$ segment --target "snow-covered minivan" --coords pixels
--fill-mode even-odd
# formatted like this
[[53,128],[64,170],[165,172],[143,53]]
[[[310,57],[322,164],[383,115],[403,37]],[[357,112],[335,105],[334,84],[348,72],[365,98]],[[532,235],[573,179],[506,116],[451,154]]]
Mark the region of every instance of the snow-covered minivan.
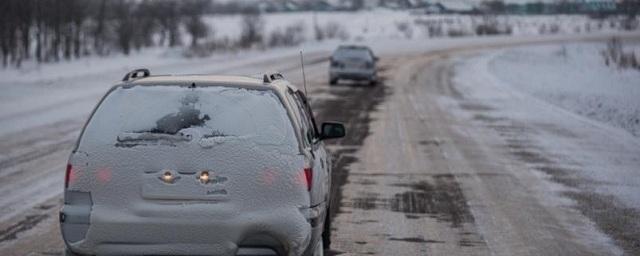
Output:
[[60,212],[61,230],[66,247],[65,255],[322,255],[324,246],[328,245],[331,174],[331,164],[322,140],[345,136],[344,126],[338,123],[323,123],[319,131],[304,93],[277,74],[267,75],[260,79],[247,77],[195,75],[183,76],[150,76],[147,69],[129,72],[121,83],[111,88],[94,110],[84,128],[70,157],[66,172],[63,207]]

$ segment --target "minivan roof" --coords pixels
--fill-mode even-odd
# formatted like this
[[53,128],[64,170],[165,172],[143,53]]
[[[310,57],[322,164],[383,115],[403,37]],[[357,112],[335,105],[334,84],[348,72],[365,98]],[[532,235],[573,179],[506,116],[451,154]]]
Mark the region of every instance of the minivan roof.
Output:
[[284,79],[277,79],[273,80],[266,84],[263,79],[247,76],[221,75],[154,75],[140,78],[118,84],[118,86],[122,86],[126,87],[140,85],[179,85],[188,86],[193,84],[196,86],[230,86],[254,89],[274,89],[282,93],[286,92],[289,88],[294,91],[298,91],[298,88]]
[[339,49],[345,49],[362,50],[368,50],[369,48],[370,47],[359,45],[342,45],[337,48]]
[[163,83],[170,82],[199,82],[212,83],[241,84],[249,84],[260,85],[264,81],[252,77],[244,76],[218,75],[154,75],[134,80],[136,81],[131,83],[137,83],[141,82],[148,83],[159,82]]

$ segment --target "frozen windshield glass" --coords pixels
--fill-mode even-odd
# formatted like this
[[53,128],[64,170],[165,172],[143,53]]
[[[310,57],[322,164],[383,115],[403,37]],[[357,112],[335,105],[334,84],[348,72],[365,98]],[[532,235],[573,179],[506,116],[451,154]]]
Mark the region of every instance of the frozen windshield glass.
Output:
[[[287,114],[278,97],[271,91],[253,90],[229,87],[218,87],[190,88],[174,86],[137,86],[129,89],[120,88],[110,93],[93,116],[81,140],[81,144],[95,143],[129,147],[141,145],[173,145],[195,141],[206,144],[207,139],[245,141],[261,145],[285,145],[289,147],[297,147],[297,141]],[[159,143],[147,143],[153,141]]]
[[334,55],[334,58],[341,59],[357,59],[370,60],[371,56],[368,50],[363,48],[339,48]]

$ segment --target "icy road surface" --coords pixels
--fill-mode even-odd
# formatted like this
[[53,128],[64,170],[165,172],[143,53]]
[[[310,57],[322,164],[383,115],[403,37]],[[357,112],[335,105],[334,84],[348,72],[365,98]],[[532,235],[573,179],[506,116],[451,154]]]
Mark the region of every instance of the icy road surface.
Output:
[[[346,84],[331,87],[327,84],[328,52],[324,49],[307,53],[307,75],[312,102],[319,121],[337,120],[347,124],[348,137],[331,143],[334,160],[334,197],[332,245],[329,255],[593,255],[640,254],[640,216],[636,207],[639,193],[640,141],[626,130],[585,117],[512,84],[509,79],[492,74],[490,62],[509,47],[534,42],[575,40],[570,38],[506,40],[496,39],[442,42],[436,46],[415,47],[416,44],[396,45],[392,48],[374,45],[374,50],[381,53],[381,84],[375,87]],[[69,151],[87,114],[112,81],[122,77],[122,69],[51,78],[21,79],[1,83],[0,146],[0,255],[60,255],[63,250],[56,216],[60,205],[64,169]],[[257,60],[243,60],[207,65],[207,59],[151,66],[152,72],[249,74],[267,70],[281,70],[288,79],[301,86],[297,52],[282,56],[274,55]]]

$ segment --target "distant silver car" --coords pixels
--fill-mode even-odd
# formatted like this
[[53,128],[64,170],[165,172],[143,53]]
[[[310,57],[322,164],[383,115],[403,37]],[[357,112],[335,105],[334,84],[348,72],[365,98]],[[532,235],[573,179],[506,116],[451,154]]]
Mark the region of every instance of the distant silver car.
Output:
[[233,76],[149,76],[149,71],[142,69],[127,74],[122,83],[115,86],[108,92],[90,116],[71,155],[66,172],[64,204],[60,212],[61,231],[66,245],[66,255],[322,255],[329,242],[330,223],[328,211],[331,187],[331,163],[324,146],[323,140],[345,136],[344,126],[338,123],[323,123],[321,129],[317,130],[312,112],[304,94],[278,74],[265,75],[263,79]]
[[341,46],[336,50],[335,50],[330,59],[329,78],[329,83],[333,85],[338,83],[340,79],[345,79],[359,81],[367,81],[372,85],[377,83],[378,79],[376,65],[378,59],[368,47],[364,46],[357,46],[351,45],[349,46]]

